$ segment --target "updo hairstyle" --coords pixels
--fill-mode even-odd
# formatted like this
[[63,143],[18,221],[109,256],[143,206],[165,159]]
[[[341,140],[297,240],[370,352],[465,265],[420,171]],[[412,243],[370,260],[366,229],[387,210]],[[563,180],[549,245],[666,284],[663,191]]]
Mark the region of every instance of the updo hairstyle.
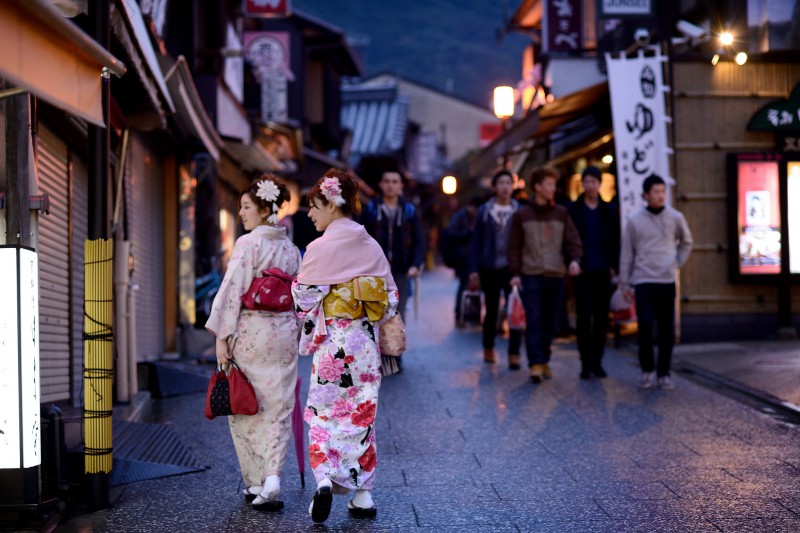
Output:
[[345,202],[343,205],[339,206],[343,214],[348,217],[361,212],[361,203],[359,193],[359,184],[351,175],[344,170],[336,168],[329,168],[307,195],[308,205],[311,206],[329,205],[329,201],[322,192],[321,185],[326,178],[337,178],[341,189],[341,195]]
[[284,204],[290,200],[291,194],[284,181],[276,175],[269,173],[264,173],[258,178],[252,181],[247,188],[243,191],[242,195],[247,194],[253,203],[258,207],[259,211],[266,209],[272,214],[272,206],[273,202],[269,202],[257,196],[260,183],[265,180],[272,181],[278,188],[279,193],[278,197],[274,202],[280,209]]

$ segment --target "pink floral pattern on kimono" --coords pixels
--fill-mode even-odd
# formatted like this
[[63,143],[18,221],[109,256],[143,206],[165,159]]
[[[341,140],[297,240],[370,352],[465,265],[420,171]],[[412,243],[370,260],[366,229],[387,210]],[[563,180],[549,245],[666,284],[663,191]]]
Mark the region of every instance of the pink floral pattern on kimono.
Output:
[[227,339],[230,351],[253,385],[259,407],[259,412],[252,416],[237,415],[228,417],[230,428],[240,465],[245,486],[261,485],[267,475],[279,475],[284,464],[291,436],[291,413],[294,407],[294,394],[297,376],[297,334],[299,326],[296,314],[291,311],[279,313],[249,310],[241,306],[241,296],[246,292],[255,276],[259,276],[262,270],[277,267],[293,277],[297,274],[300,264],[299,250],[287,237],[285,229],[261,225],[237,240],[224,278],[214,302],[206,328],[219,338]]
[[377,461],[374,423],[377,410],[379,389],[381,381],[380,367],[381,359],[376,341],[379,324],[395,314],[398,300],[396,289],[389,292],[389,306],[381,320],[373,324],[365,317],[353,319],[325,317],[322,301],[331,290],[330,286],[303,285],[295,282],[292,288],[298,315],[303,321],[300,340],[300,354],[314,356],[304,419],[309,425],[309,455],[311,467],[318,482],[326,477],[336,484],[349,489],[373,489]]

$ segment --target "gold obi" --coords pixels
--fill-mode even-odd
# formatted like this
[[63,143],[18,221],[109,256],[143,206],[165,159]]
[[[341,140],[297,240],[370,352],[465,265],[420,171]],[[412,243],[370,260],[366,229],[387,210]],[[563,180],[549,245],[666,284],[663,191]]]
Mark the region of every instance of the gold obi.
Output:
[[385,279],[371,276],[361,276],[347,282],[331,286],[330,292],[323,300],[323,309],[326,317],[333,317],[354,319],[366,316],[370,321],[375,322],[382,318],[388,306],[388,296]]

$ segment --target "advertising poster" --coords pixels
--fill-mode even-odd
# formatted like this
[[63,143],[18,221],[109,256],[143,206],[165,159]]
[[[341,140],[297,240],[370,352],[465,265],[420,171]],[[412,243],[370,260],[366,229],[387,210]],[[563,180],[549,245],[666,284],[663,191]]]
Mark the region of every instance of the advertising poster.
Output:
[[779,163],[775,161],[739,161],[738,166],[738,224],[739,272],[744,275],[751,274],[778,274],[781,270],[781,251],[779,177]]

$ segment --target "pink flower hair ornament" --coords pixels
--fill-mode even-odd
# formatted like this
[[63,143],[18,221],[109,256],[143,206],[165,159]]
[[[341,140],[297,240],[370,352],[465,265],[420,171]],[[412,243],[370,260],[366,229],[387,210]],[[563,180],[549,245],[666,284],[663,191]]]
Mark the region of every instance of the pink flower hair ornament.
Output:
[[341,185],[339,179],[335,177],[329,177],[324,179],[320,186],[320,190],[322,194],[328,202],[340,207],[346,203],[342,195]]

